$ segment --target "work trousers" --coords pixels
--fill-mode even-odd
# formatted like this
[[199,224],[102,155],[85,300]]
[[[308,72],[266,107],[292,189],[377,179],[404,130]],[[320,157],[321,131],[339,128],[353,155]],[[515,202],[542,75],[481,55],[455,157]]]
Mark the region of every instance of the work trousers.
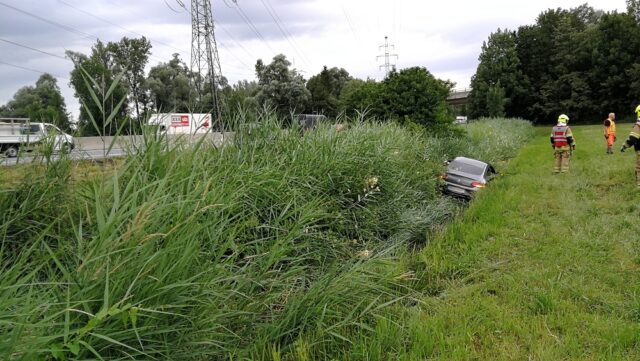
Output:
[[606,136],[607,148],[607,153],[609,154],[613,154],[613,146],[615,139],[615,134],[611,133]]
[[570,150],[555,149],[555,154],[554,173],[563,173],[568,172],[569,168],[570,160]]

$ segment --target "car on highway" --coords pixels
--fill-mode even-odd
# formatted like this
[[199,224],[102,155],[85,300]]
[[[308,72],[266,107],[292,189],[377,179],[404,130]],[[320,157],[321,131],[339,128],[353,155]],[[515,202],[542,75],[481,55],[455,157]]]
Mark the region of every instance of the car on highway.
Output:
[[455,124],[467,124],[468,120],[467,116],[457,116],[455,120]]
[[38,146],[50,146],[55,152],[71,151],[75,146],[74,138],[70,135],[64,132],[54,125],[49,123],[30,122],[28,118],[0,118],[0,150],[6,157],[11,158],[17,157],[20,149],[30,151],[34,149]]
[[442,189],[445,194],[465,199],[470,199],[480,190],[486,187],[490,180],[496,176],[496,170],[489,164],[479,160],[463,157],[458,157],[448,162],[446,172],[441,175],[443,182]]

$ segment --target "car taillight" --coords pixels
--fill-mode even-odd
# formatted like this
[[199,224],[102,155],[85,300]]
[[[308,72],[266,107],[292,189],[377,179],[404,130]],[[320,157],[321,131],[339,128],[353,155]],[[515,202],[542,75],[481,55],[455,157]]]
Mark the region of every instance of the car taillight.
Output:
[[484,188],[485,186],[486,185],[480,182],[475,181],[470,184],[475,188]]

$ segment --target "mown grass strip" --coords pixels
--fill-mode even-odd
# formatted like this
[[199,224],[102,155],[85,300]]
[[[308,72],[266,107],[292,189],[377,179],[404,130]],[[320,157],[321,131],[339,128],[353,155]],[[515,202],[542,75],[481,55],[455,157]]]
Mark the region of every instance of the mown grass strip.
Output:
[[[503,177],[491,185],[490,189],[474,201],[464,217],[450,225],[446,233],[423,249],[413,265],[422,276],[419,287],[425,291],[422,303],[413,308],[398,311],[402,316],[392,324],[386,324],[374,337],[360,341],[367,351],[351,354],[354,360],[367,353],[379,355],[374,359],[512,360],[640,360],[640,231],[638,195],[633,176],[634,155],[624,154],[606,155],[600,126],[573,127],[578,143],[569,175],[551,175],[553,157],[546,129],[538,129],[536,139],[511,162]],[[627,127],[622,125],[618,128],[624,133]]]

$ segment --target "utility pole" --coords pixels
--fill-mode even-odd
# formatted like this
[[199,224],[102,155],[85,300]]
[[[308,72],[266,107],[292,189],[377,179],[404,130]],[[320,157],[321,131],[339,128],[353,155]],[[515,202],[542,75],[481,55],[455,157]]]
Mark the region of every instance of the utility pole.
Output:
[[395,69],[395,64],[391,64],[390,62],[390,58],[394,56],[398,60],[398,55],[396,54],[390,54],[389,48],[394,49],[394,45],[388,43],[388,36],[385,36],[385,44],[378,47],[380,49],[384,48],[384,54],[382,55],[378,55],[376,58],[377,61],[380,58],[384,58],[385,63],[384,64],[379,66],[379,69],[385,68],[385,76],[387,76],[391,70]]
[[215,121],[214,129],[222,130],[221,117],[221,107],[218,88],[222,75],[215,34],[210,0],[191,0],[192,35],[191,64],[191,70],[193,74],[193,84],[196,89],[198,100],[202,101],[207,90],[211,91],[212,101],[212,121]]

